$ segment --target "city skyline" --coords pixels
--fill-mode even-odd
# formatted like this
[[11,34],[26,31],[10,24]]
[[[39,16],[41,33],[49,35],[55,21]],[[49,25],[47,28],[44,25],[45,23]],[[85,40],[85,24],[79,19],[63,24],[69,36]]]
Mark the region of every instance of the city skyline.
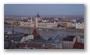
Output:
[[4,4],[4,15],[36,15],[36,14],[38,11],[40,15],[84,15],[84,4]]
[[[84,39],[85,41],[84,32],[84,4],[6,4],[4,7],[4,12],[5,10],[4,15],[4,49],[84,49]],[[30,16],[33,15],[35,16]],[[9,16],[10,15],[12,16]]]

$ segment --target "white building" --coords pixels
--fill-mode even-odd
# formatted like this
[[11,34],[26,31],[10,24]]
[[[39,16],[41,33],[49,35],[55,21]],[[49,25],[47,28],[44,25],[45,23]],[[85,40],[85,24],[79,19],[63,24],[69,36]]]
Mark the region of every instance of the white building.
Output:
[[38,27],[45,28],[46,27],[46,23],[38,23]]
[[[37,23],[39,24],[35,23],[39,26],[35,26],[37,27],[44,28],[53,28],[57,27],[57,23]],[[19,22],[20,24],[20,26],[27,27],[34,27],[34,23],[21,21]]]
[[25,19],[29,18],[27,17],[21,17],[22,20]]
[[80,43],[84,43],[84,36],[77,36],[77,41]]
[[72,23],[71,22],[67,22],[67,27],[71,27],[72,25]]
[[35,25],[30,22],[27,22],[21,21],[20,24],[20,26],[27,27],[33,27]]
[[32,17],[30,20],[27,21],[33,23]]
[[76,29],[84,29],[84,22],[81,23],[79,22],[77,23],[76,24]]
[[20,42],[22,42],[26,41],[30,39],[34,39],[34,36],[33,35],[29,35],[24,37],[23,37]]
[[14,20],[5,20],[3,21],[11,24],[15,23],[14,22]]
[[38,23],[38,27],[45,28],[53,28],[57,27],[57,23]]
[[54,20],[58,21],[59,19],[58,18],[54,18]]
[[57,27],[57,23],[46,23],[46,27],[50,28],[54,28]]
[[73,20],[69,20],[72,22],[76,22],[76,19],[71,19]]
[[77,42],[82,43],[84,42],[84,37],[80,36],[67,36],[67,37],[63,39],[62,46],[63,49],[72,49],[74,44],[76,40],[77,37]]
[[42,20],[43,23],[49,22],[46,20]]
[[76,23],[72,22],[71,27],[76,27]]
[[76,27],[76,23],[72,22],[59,22],[59,24],[66,24],[67,27]]
[[67,37],[63,39],[62,46],[63,49],[72,49],[73,47],[73,45],[75,41],[75,36],[67,36]]

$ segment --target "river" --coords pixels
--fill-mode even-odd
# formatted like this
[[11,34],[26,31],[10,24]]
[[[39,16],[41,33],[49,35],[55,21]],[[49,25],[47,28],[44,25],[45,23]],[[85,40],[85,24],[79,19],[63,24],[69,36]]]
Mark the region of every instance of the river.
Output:
[[[57,29],[43,28],[37,28],[37,31],[41,36],[45,38],[54,37],[58,35],[84,35],[84,30],[76,29]],[[28,27],[14,27],[14,30],[15,32],[24,33],[32,34],[34,28]],[[12,30],[12,27],[8,26],[4,26],[4,32],[8,32],[8,31]]]

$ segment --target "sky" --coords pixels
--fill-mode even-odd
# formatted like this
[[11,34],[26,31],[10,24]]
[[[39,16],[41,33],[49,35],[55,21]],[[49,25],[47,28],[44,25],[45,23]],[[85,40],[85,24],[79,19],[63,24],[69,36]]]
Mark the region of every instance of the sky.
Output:
[[37,12],[41,15],[84,15],[84,4],[4,4],[4,15],[36,15],[37,13]]

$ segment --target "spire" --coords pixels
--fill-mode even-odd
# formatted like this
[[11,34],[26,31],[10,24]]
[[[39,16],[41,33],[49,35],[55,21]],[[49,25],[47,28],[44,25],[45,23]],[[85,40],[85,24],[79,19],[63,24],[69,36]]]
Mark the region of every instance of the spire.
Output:
[[36,17],[40,17],[38,12]]

